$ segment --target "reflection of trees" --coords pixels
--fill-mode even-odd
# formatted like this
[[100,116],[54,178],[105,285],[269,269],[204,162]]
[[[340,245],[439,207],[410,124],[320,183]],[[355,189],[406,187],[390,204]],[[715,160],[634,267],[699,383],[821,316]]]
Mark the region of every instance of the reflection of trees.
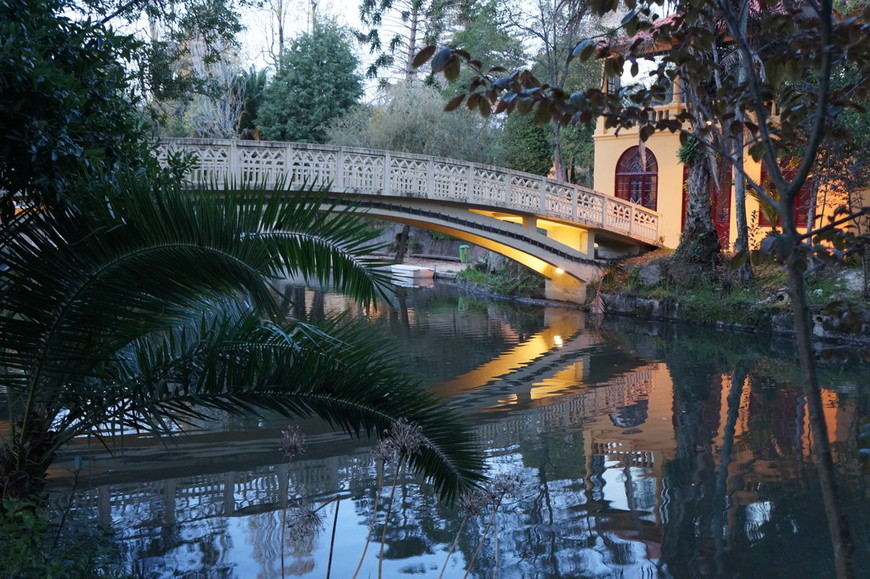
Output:
[[[523,469],[525,491],[520,501],[505,506],[499,516],[498,559],[492,544],[480,555],[481,561],[474,569],[481,573],[497,566],[505,576],[579,577],[655,574],[655,564],[647,560],[647,539],[657,543],[656,532],[642,517],[651,513],[638,513],[613,507],[607,497],[624,493],[637,494],[639,504],[655,504],[654,490],[631,476],[615,483],[625,485],[609,493],[604,492],[607,481],[606,471],[612,468],[601,454],[587,458],[584,452],[585,442],[582,427],[565,432],[535,433],[537,421],[530,419],[526,428],[517,433],[519,455],[509,453],[492,458],[501,471],[507,463]],[[636,467],[627,456],[620,472],[641,473],[646,469]],[[481,516],[477,523],[479,529],[487,516]],[[473,537],[477,531],[469,530]]]
[[724,518],[728,508],[728,480],[729,468],[731,464],[736,426],[738,418],[740,400],[744,383],[747,376],[745,364],[739,364],[731,377],[731,384],[727,399],[727,413],[722,442],[719,453],[719,463],[716,470],[714,501],[711,528],[714,544],[715,572],[717,576],[725,576],[725,565],[724,558],[727,547],[724,530],[727,524]]
[[[678,576],[729,576],[750,568],[778,576],[811,576],[831,574],[832,556],[821,498],[830,482],[819,483],[816,468],[804,469],[805,454],[818,462],[818,439],[810,441],[805,399],[799,389],[800,375],[789,354],[780,354],[787,341],[771,341],[759,347],[753,342],[723,334],[710,341],[685,328],[648,327],[648,335],[602,333],[604,337],[632,350],[665,360],[674,382],[674,421],[677,444],[675,459],[667,464],[664,483],[667,508],[663,553],[669,570]],[[844,373],[833,382],[845,393],[854,377]],[[834,422],[843,428],[839,411]],[[838,404],[849,404],[841,393]],[[834,403],[829,389],[828,404]]]
[[676,442],[676,457],[665,467],[664,489],[668,511],[663,537],[662,552],[669,569],[677,576],[708,575],[713,571],[709,558],[712,534],[710,517],[714,491],[712,446],[718,427],[721,378],[716,370],[714,360],[703,359],[685,360],[669,360],[668,367],[674,379],[674,419]]

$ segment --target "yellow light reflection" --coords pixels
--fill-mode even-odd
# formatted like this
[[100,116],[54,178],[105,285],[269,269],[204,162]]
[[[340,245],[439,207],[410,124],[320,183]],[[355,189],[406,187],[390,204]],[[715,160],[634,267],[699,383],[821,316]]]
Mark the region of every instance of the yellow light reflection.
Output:
[[504,398],[499,399],[498,401],[500,405],[516,405],[518,401],[518,394],[509,394]]
[[529,364],[554,348],[564,345],[562,336],[571,336],[580,329],[581,318],[569,312],[562,312],[554,308],[548,319],[548,327],[518,344],[510,350],[473,370],[437,386],[436,391],[439,395],[448,396],[479,387]]
[[530,397],[532,401],[555,396],[565,395],[567,389],[573,389],[574,393],[578,391],[578,387],[583,383],[583,362],[578,362],[567,367],[561,370],[551,377],[534,384],[530,391]]

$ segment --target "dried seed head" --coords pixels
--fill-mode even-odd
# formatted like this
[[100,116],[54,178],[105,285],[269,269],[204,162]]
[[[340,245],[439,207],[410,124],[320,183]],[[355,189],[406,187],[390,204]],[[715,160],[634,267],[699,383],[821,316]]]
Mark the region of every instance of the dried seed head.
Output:
[[401,458],[406,458],[418,453],[426,445],[426,441],[419,426],[402,419],[392,424],[388,435],[393,441]]
[[304,453],[307,448],[307,441],[303,431],[298,425],[289,425],[288,430],[282,431],[281,447],[284,452],[286,457],[291,458]]
[[459,507],[461,512],[468,516],[474,516],[482,514],[491,502],[489,493],[479,489],[474,489],[465,493],[459,497]]
[[289,535],[292,540],[298,540],[316,535],[323,527],[323,522],[321,514],[309,504],[301,504],[291,510],[290,522],[288,523]]
[[387,463],[391,462],[397,457],[397,450],[391,438],[385,438],[380,440],[379,440],[372,452],[373,459]]
[[386,462],[391,462],[395,460],[403,461],[420,452],[422,448],[426,446],[426,440],[419,426],[404,419],[400,419],[392,424],[389,430],[384,431],[385,437],[380,440],[372,452],[373,458]]
[[500,498],[517,496],[522,488],[522,483],[521,476],[517,473],[502,473],[492,478],[489,483],[489,492],[496,497]]

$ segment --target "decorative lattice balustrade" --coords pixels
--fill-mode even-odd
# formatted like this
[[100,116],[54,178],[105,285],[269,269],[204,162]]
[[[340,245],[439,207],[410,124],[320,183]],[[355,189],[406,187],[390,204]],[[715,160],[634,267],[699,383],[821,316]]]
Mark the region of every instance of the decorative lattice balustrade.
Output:
[[585,188],[526,173],[450,159],[403,153],[308,144],[256,141],[195,139],[164,139],[159,143],[158,154],[161,161],[176,153],[192,153],[199,161],[189,175],[191,181],[273,184],[280,179],[330,185],[332,191],[357,194],[418,198],[464,204],[472,207],[520,212],[600,228],[655,245],[659,237],[659,218],[657,213],[640,206]]

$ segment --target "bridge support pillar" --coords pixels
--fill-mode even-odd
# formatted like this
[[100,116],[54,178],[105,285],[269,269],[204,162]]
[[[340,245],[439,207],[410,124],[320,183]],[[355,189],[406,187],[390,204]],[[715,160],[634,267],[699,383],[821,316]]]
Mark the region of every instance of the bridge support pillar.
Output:
[[586,288],[587,284],[567,274],[560,274],[550,279],[547,279],[545,283],[545,295],[546,299],[551,300],[578,303],[583,303],[586,299]]
[[566,245],[587,255],[590,259],[594,258],[595,253],[594,238],[594,232],[584,229],[568,226],[556,226],[547,229],[547,236],[552,239]]

